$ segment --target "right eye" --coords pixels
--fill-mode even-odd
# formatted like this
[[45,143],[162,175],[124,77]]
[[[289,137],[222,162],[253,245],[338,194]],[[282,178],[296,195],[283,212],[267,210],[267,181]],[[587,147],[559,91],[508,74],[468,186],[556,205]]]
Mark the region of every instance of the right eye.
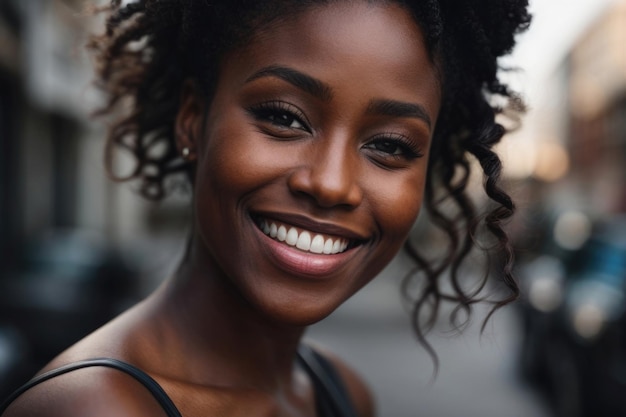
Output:
[[294,130],[304,131],[310,133],[311,131],[306,122],[306,118],[303,113],[297,107],[285,102],[279,101],[272,101],[259,104],[248,109],[249,113],[257,120],[264,123],[268,123],[273,128],[281,131]]

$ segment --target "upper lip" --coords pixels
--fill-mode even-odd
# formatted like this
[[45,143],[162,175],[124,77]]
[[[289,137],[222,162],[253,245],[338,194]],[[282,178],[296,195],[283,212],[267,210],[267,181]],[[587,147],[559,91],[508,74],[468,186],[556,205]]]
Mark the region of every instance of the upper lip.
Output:
[[356,241],[364,241],[369,239],[369,236],[362,233],[343,226],[314,219],[304,215],[292,213],[274,213],[257,212],[252,216],[259,216],[267,220],[274,220],[288,224],[317,233],[337,236]]

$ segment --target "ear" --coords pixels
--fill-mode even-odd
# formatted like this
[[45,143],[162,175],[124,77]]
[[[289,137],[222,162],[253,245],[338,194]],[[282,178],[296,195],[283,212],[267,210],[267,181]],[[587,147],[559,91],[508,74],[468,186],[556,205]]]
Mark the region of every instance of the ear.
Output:
[[176,144],[179,152],[186,160],[191,161],[196,160],[199,141],[202,132],[203,118],[203,103],[197,91],[197,87],[191,80],[187,80],[183,85],[181,94],[180,105],[175,122],[175,126]]

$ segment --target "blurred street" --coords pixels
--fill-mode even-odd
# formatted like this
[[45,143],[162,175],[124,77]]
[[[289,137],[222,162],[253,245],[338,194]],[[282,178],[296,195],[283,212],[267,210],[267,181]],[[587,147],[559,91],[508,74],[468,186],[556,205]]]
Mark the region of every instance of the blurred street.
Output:
[[440,366],[438,377],[432,382],[433,363],[423,348],[417,344],[409,325],[408,319],[399,302],[398,284],[401,274],[396,263],[328,318],[310,329],[308,338],[328,347],[356,369],[367,381],[375,394],[378,416],[387,417],[546,417],[551,415],[538,396],[519,379],[516,368],[519,349],[519,331],[514,309],[510,307],[496,313],[481,338],[480,325],[486,310],[477,310],[471,325],[461,334],[433,331],[429,338],[439,356]]

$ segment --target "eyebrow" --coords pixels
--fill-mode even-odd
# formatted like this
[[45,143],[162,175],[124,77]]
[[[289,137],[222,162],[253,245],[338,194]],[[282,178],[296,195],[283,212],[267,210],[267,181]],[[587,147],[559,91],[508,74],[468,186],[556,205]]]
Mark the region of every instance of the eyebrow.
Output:
[[306,74],[291,68],[279,66],[268,66],[258,71],[248,78],[246,79],[246,83],[265,77],[275,77],[285,81],[321,100],[327,102],[331,100],[333,96],[332,89],[322,82]]
[[367,110],[368,113],[373,114],[403,118],[416,118],[422,120],[430,127],[432,127],[432,121],[425,108],[418,104],[382,99],[384,100],[374,100],[369,103]]
[[[321,81],[311,76],[294,69],[288,67],[273,65],[261,69],[246,79],[246,83],[265,77],[275,77],[285,81],[323,101],[328,102],[333,98],[332,88]],[[418,104],[404,102],[393,100],[379,99],[370,101],[367,109],[367,113],[402,118],[416,118],[422,120],[430,127],[432,127],[432,121],[424,107]]]

